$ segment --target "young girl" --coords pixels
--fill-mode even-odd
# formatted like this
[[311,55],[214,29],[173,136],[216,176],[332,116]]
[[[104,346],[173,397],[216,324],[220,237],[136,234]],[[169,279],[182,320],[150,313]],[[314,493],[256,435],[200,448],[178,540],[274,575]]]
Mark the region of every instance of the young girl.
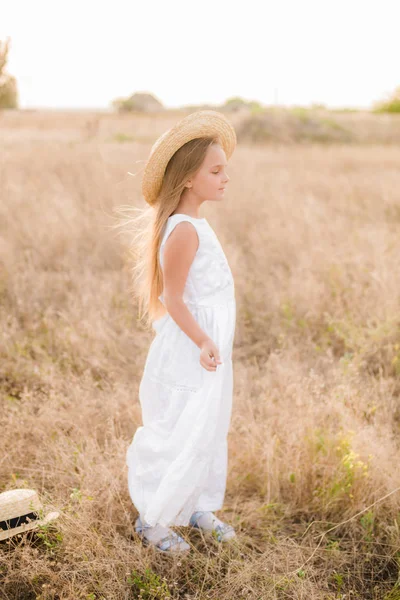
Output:
[[234,282],[227,260],[216,234],[206,219],[199,216],[199,208],[206,201],[224,203],[225,189],[228,183],[227,162],[236,147],[235,131],[223,114],[207,110],[190,114],[161,136],[153,146],[144,171],[142,186],[143,197],[151,207],[152,219],[148,237],[145,266],[146,278],[139,286],[139,298],[156,333],[148,353],[139,389],[143,426],[137,428],[126,454],[129,494],[139,514],[134,527],[145,544],[151,544],[161,551],[185,551],[191,547],[170,526],[194,526],[210,533],[221,542],[236,536],[233,527],[219,520],[212,512],[222,509],[227,479],[227,436],[231,417],[233,385],[232,354],[236,314]]

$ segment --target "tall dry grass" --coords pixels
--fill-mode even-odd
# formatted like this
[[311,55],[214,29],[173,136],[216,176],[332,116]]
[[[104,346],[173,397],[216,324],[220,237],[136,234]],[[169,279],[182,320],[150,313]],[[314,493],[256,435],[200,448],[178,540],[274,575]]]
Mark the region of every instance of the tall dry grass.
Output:
[[36,599],[209,598],[224,600],[235,598],[380,598],[399,599],[398,581],[400,506],[399,478],[400,388],[400,263],[399,147],[393,146],[288,146],[258,147],[240,143],[230,162],[230,187],[223,203],[201,209],[221,240],[236,281],[237,319],[234,353],[234,407],[229,438],[229,470],[225,506],[217,515],[236,526],[239,541],[230,547],[206,543],[198,532],[177,528],[193,545],[189,557],[163,557],[143,547],[132,530],[136,512],[128,496],[125,450],[141,420],[138,387],[152,333],[139,326],[129,294],[130,277],[124,240],[113,231],[114,208],[122,204],[140,205],[140,170],[155,138],[178,118],[72,114],[59,116],[35,114],[3,118],[0,147],[0,391],[1,395],[0,490],[33,486],[46,505],[62,512],[55,526],[0,544],[0,598]]

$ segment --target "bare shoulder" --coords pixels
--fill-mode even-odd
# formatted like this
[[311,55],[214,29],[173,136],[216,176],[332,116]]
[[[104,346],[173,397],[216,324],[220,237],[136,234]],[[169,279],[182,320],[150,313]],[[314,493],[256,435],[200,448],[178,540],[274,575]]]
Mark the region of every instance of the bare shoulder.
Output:
[[165,244],[165,254],[170,251],[177,252],[183,251],[187,252],[196,251],[199,244],[199,239],[196,227],[190,221],[182,221],[177,223],[171,232]]
[[199,244],[199,240],[196,228],[191,222],[183,221],[175,225],[175,226],[169,235],[164,247],[164,262],[163,273],[165,297],[172,296],[182,295],[185,283],[192,263],[193,263]]

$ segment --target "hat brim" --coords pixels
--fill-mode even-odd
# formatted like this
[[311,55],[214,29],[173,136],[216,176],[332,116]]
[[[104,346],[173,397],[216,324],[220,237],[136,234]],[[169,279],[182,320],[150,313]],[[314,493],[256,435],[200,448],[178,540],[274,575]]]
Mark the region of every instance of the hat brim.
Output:
[[25,523],[17,527],[5,530],[0,530],[0,541],[7,539],[21,533],[38,528],[39,525],[45,525],[59,517],[60,513],[55,511],[49,513],[42,519],[34,520],[28,523]]
[[154,204],[160,191],[164,174],[169,161],[176,151],[186,143],[196,138],[214,136],[218,136],[227,158],[230,158],[236,146],[237,140],[234,128],[224,114],[211,110],[195,111],[181,120],[163,134],[154,144],[144,170],[142,182],[142,195],[150,205]]

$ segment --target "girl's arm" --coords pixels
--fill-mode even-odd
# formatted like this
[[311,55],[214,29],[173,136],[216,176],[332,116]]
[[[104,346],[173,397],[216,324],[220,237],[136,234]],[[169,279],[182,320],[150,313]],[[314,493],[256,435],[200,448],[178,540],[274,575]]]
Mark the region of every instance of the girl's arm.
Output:
[[163,294],[164,302],[168,312],[172,318],[190,339],[201,349],[204,342],[210,339],[198,324],[183,300],[183,294],[189,271],[199,245],[199,238],[195,227],[189,221],[183,221],[176,225],[166,241],[163,256]]
[[164,302],[169,314],[182,330],[200,349],[200,363],[207,371],[216,371],[218,364],[222,364],[219,350],[213,341],[200,327],[183,300],[183,294],[189,270],[194,258],[199,244],[199,240],[196,229],[192,223],[185,221],[177,224],[169,236],[165,244],[163,259],[163,281],[164,287],[163,292]]

